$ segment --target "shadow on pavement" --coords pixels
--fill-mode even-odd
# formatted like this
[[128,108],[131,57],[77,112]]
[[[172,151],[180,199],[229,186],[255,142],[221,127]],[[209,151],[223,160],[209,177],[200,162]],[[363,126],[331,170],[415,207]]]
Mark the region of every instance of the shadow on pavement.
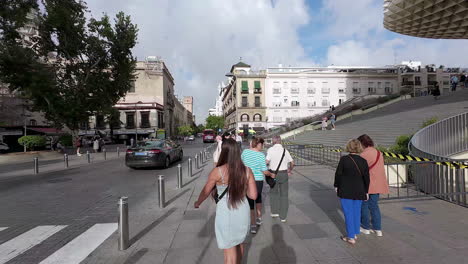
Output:
[[283,233],[283,227],[279,224],[274,224],[272,227],[273,243],[269,246],[268,246],[261,250],[259,262],[261,264],[273,263],[277,261],[280,263],[296,263],[297,259],[295,251],[293,248],[286,244],[284,240]]
[[125,264],[135,264],[149,251],[148,248],[143,248],[138,251],[130,256],[124,263]]
[[182,192],[178,194],[174,197],[172,198],[168,201],[166,201],[165,206],[167,206],[174,202],[176,200],[180,197],[184,195],[186,193],[192,189],[187,189]]
[[173,213],[176,211],[176,208],[172,208],[163,215],[157,219],[149,225],[143,229],[133,237],[130,241],[130,246],[132,245],[143,237],[149,232],[163,221]]
[[198,237],[210,237],[209,241],[206,244],[201,253],[198,257],[196,262],[194,263],[199,264],[203,263],[202,261],[206,254],[212,241],[213,241],[214,237],[211,233],[214,229],[215,214],[213,214],[206,223],[203,227],[199,232],[198,235]]
[[199,178],[200,177],[193,177],[187,182],[183,183],[183,187],[182,185],[183,188],[187,186]]

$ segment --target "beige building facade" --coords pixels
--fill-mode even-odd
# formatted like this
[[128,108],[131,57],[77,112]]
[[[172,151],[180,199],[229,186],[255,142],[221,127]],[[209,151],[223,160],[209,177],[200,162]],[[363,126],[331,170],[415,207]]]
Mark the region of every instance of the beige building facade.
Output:
[[223,114],[225,118],[225,127],[230,130],[244,131],[247,130],[254,130],[257,132],[263,132],[266,128],[266,121],[265,86],[266,71],[252,71],[250,65],[240,62],[237,64],[233,65],[230,72],[227,76],[229,77],[228,85],[224,87],[222,92],[223,104]]

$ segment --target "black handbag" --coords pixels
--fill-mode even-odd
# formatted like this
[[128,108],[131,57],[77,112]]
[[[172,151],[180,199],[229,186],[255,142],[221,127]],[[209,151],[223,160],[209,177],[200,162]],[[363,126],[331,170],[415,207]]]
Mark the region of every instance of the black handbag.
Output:
[[[266,176],[265,179],[268,185],[272,188],[276,185],[276,179],[273,178],[269,176]],[[275,172],[274,173],[276,176],[278,172],[282,162],[284,158],[286,149],[284,147],[283,149],[283,153],[281,159]]]
[[213,188],[212,195],[213,199],[214,199],[216,204],[222,199],[227,192],[229,187],[229,186],[223,191],[221,195],[218,195],[217,189],[216,186]]

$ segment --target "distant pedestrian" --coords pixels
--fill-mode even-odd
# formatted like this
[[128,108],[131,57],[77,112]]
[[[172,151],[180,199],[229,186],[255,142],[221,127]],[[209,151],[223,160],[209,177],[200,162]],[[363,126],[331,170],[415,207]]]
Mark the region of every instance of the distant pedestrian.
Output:
[[[369,167],[370,183],[368,192],[369,196],[369,200],[362,203],[361,212],[361,233],[366,234],[375,233],[378,237],[382,236],[381,217],[380,209],[378,203],[380,194],[389,194],[389,189],[385,172],[383,155],[374,146],[374,142],[368,135],[364,134],[358,138],[364,148],[363,152],[361,153],[361,157],[365,159]],[[372,229],[370,223],[369,219],[371,219]]]
[[466,87],[466,75],[463,73],[462,75],[461,73],[460,80],[461,86],[462,84],[465,89]]
[[335,106],[333,104],[331,107],[331,111],[335,111]]
[[247,236],[249,228],[249,206],[245,197],[255,200],[258,194],[252,171],[245,166],[239,158],[241,154],[240,149],[234,139],[229,139],[224,142],[218,164],[209,174],[208,179],[193,207],[198,208],[214,189],[216,194],[219,199],[216,206],[215,232],[218,248],[224,249],[224,263],[229,264],[236,264],[241,262],[244,252],[244,248],[243,243]]
[[257,137],[252,140],[250,148],[243,151],[241,157],[242,160],[245,166],[249,167],[252,171],[254,176],[257,189],[258,195],[256,199],[248,199],[250,207],[251,213],[251,233],[256,235],[258,227],[262,224],[262,195],[263,183],[265,179],[264,176],[269,176],[275,179],[275,174],[270,172],[267,167],[265,154],[262,152],[264,144],[264,138]]
[[357,235],[360,233],[361,211],[362,201],[369,199],[368,195],[369,185],[369,169],[366,160],[359,156],[363,149],[360,141],[356,139],[352,139],[347,143],[345,152],[349,152],[350,155],[342,156],[336,169],[334,185],[335,189],[340,200],[345,219],[346,229],[347,235],[341,237],[342,240],[351,244],[356,244]]
[[76,136],[75,142],[75,146],[77,150],[76,151],[77,156],[81,156],[82,155],[80,151],[81,151],[82,143],[82,138],[78,136],[77,138]]
[[241,148],[242,150],[242,143],[243,139],[242,141],[242,136],[238,134],[236,136],[236,141],[239,145]]
[[96,154],[99,150],[100,146],[99,140],[96,136],[96,138],[94,138],[93,143],[93,149]]
[[335,130],[336,126],[335,128],[336,116],[333,112],[330,116],[330,120],[332,128],[332,130]]
[[220,153],[221,155],[222,145],[223,141],[221,136],[217,135],[216,138],[217,146],[213,154],[214,167],[215,166],[216,168],[219,159]]
[[456,89],[458,82],[458,77],[455,75],[451,77],[451,83],[452,91],[456,91]]
[[465,79],[464,88],[468,88],[468,73],[465,73],[464,77],[465,75]]
[[434,85],[434,90],[433,88],[432,95],[433,95],[435,100],[439,99],[439,97],[441,94],[439,86],[440,85],[436,82]]
[[277,171],[276,178],[276,184],[270,191],[271,218],[279,217],[282,222],[286,222],[289,205],[288,192],[288,186],[289,176],[291,176],[294,166],[294,162],[288,150],[285,149],[281,144],[281,136],[274,136],[272,139],[273,146],[267,150],[266,160],[269,166],[269,171],[273,173]]
[[327,118],[325,117],[322,118],[322,122],[321,124],[322,130],[327,130],[327,126],[328,126],[327,122]]

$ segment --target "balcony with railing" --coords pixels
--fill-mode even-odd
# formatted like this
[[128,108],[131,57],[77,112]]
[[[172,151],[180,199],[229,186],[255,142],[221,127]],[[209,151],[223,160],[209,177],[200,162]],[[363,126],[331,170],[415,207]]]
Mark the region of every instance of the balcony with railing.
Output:
[[414,84],[414,82],[412,81],[403,81],[402,84],[402,86],[413,86]]

